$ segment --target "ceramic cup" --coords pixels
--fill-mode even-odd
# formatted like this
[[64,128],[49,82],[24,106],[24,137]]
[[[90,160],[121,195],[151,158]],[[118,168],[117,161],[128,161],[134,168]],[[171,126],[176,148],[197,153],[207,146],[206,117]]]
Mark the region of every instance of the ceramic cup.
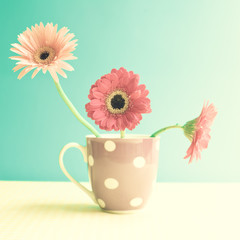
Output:
[[[159,137],[152,138],[148,136],[140,135],[128,135],[124,138],[120,138],[119,135],[102,135],[100,139],[92,135],[86,136],[86,146],[82,146],[77,143],[70,143],[64,146],[60,153],[59,160],[60,166],[65,175],[91,198],[96,203],[105,211],[120,213],[139,210],[145,206],[151,194],[153,186],[156,181],[158,165],[159,149]],[[88,164],[88,172],[92,190],[89,190],[80,183],[75,180],[66,170],[63,163],[63,158],[65,151],[72,147],[78,148],[82,152],[84,159]]]

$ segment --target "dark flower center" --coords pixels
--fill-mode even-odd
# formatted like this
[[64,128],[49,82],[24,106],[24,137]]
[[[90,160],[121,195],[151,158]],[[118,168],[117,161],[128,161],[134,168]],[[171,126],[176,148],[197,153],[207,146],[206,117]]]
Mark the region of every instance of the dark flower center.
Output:
[[42,47],[38,48],[34,54],[34,59],[36,63],[41,64],[47,65],[52,63],[54,60],[56,56],[56,54],[55,50],[51,47],[45,46],[46,47]]
[[49,56],[49,52],[45,51],[46,52],[42,52],[40,55],[40,59],[43,60],[47,59]]
[[105,101],[106,101],[106,107],[108,111],[112,114],[123,114],[129,107],[129,98],[126,92],[122,90],[118,89],[116,89],[109,95],[108,96]]
[[111,105],[113,108],[114,109],[121,109],[123,108],[125,104],[125,99],[121,96],[123,95],[117,94],[111,99]]

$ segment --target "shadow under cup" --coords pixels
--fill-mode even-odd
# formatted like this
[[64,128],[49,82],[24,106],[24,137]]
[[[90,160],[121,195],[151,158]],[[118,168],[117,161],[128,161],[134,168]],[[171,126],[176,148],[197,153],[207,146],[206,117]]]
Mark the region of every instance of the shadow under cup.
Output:
[[159,137],[152,138],[148,136],[138,135],[127,135],[126,138],[119,138],[119,135],[102,135],[101,139],[94,136],[87,136],[87,155],[89,176],[93,192],[97,202],[102,209],[108,211],[126,211],[137,210],[143,208],[147,202],[152,192],[153,185],[156,181],[158,167],[159,151]]

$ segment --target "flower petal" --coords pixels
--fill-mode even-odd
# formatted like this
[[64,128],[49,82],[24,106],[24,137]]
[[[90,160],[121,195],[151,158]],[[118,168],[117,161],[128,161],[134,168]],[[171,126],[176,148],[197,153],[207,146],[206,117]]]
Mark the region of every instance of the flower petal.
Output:
[[60,68],[58,68],[60,67],[56,68],[56,72],[58,73],[65,78],[67,78],[67,76],[65,72]]
[[59,79],[56,73],[56,71],[51,68],[48,69],[48,70],[50,73],[54,81],[57,83],[59,82]]
[[37,74],[40,70],[42,68],[36,68],[33,73],[31,78],[33,79]]
[[24,67],[26,67],[26,65],[20,64],[19,64],[13,68],[14,73],[15,72]]
[[74,69],[71,65],[63,61],[59,61],[58,65],[59,67],[69,71],[73,71]]
[[24,68],[20,73],[18,76],[18,78],[19,80],[30,71],[35,67],[27,66],[29,67]]
[[104,112],[100,110],[96,110],[93,114],[93,118],[96,120],[101,120],[105,118],[105,116]]

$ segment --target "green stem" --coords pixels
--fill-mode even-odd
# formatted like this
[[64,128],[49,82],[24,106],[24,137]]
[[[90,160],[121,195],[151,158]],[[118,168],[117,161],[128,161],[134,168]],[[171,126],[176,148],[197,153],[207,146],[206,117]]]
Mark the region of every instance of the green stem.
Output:
[[171,125],[173,126],[169,126],[161,129],[153,133],[150,137],[155,137],[161,133],[169,129],[175,128],[179,128],[183,129],[183,127],[178,125]]
[[120,130],[121,138],[124,138],[125,136],[125,130],[121,131],[123,130]]
[[64,92],[60,84],[61,83],[58,83],[54,81],[54,82],[59,93],[62,98],[66,104],[78,120],[93,133],[96,137],[100,137],[100,135],[95,128],[84,119],[79,113],[68,98]]

